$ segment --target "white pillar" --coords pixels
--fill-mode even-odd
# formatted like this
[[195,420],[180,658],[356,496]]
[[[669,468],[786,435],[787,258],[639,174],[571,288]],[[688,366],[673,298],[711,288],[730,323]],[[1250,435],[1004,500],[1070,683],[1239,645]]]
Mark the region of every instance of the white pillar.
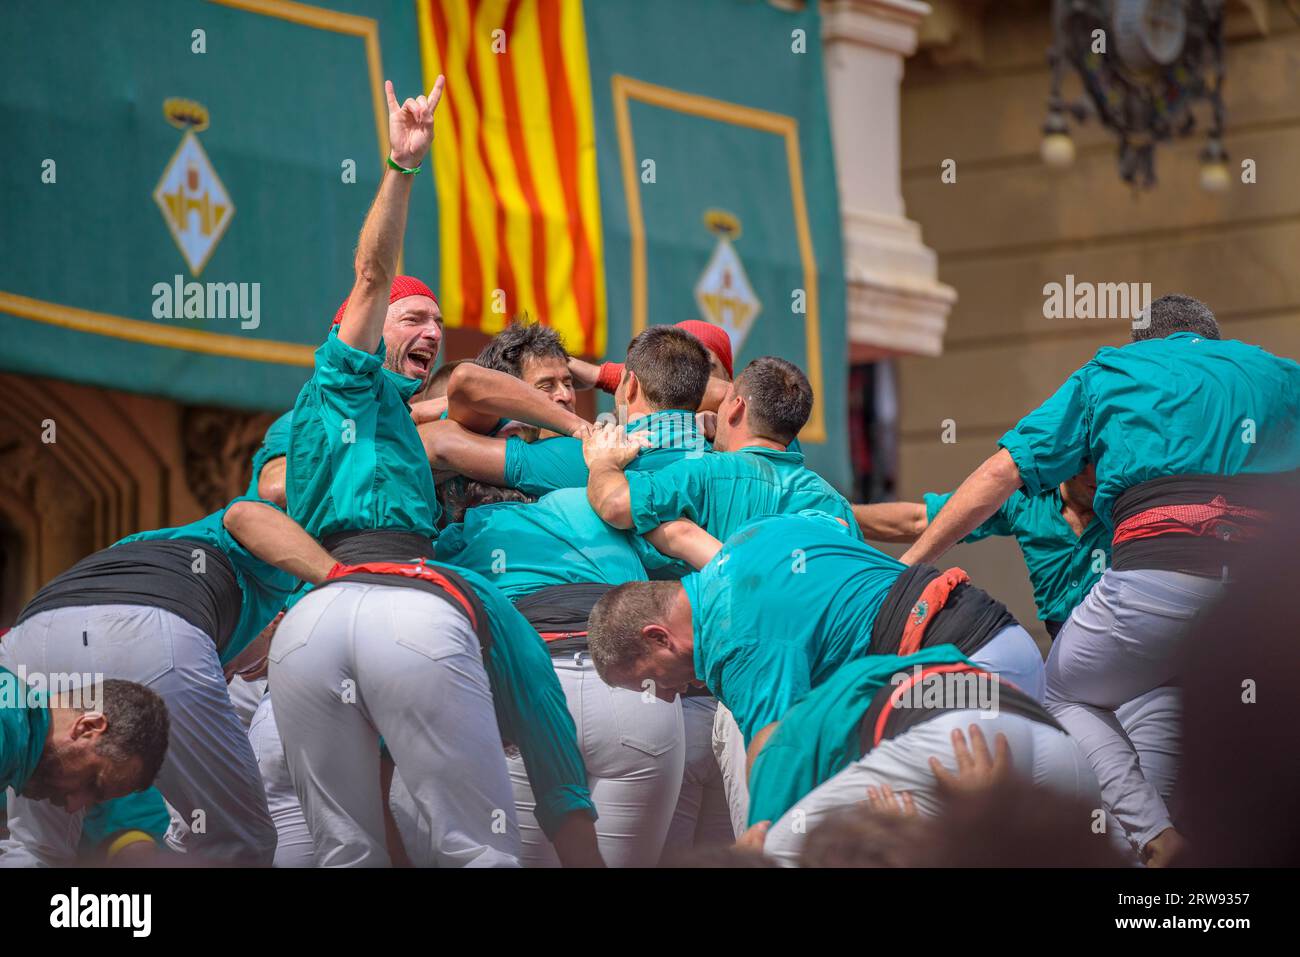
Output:
[[821,0],[822,28],[827,87],[841,208],[846,261],[848,329],[851,356],[860,361],[886,354],[939,355],[948,314],[957,297],[955,291],[937,280],[936,254],[922,243],[920,226],[906,218],[901,191],[899,114],[903,59],[916,49],[918,25],[931,7],[915,0]]

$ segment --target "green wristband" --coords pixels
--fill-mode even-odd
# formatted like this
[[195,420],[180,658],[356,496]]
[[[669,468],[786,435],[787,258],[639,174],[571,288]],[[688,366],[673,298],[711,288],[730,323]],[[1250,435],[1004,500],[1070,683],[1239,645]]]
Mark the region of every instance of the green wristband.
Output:
[[413,168],[409,169],[403,167],[398,164],[389,156],[387,159],[387,165],[393,169],[405,175],[413,175],[419,173],[423,166],[417,166]]

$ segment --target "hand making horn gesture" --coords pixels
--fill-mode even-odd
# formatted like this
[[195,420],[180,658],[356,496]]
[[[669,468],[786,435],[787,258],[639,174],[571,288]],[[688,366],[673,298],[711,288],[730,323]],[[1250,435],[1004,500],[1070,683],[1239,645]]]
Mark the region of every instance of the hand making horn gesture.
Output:
[[421,164],[433,141],[433,116],[442,95],[445,84],[444,76],[439,75],[430,94],[408,99],[399,106],[392,82],[386,80],[385,89],[389,111],[390,143],[390,156],[393,162],[405,169],[415,169]]

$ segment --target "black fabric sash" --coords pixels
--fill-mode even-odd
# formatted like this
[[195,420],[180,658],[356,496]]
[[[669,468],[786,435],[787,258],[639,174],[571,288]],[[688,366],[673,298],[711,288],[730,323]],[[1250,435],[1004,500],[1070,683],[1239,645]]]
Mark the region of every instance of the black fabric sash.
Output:
[[547,648],[555,657],[588,650],[587,630],[590,613],[600,598],[615,586],[602,583],[571,583],[544,587],[515,601],[515,606],[542,636],[571,633],[570,637],[554,638],[547,641]]
[[420,534],[398,529],[372,529],[368,530],[352,530],[334,533],[322,540],[322,546],[343,564],[355,565],[378,561],[387,562],[408,562],[423,558],[431,560],[435,558],[433,542]]
[[[997,632],[1017,622],[1003,604],[972,584],[960,584],[952,591],[947,601],[926,629],[922,646],[926,648],[944,644],[952,644],[968,657],[982,647]],[[933,565],[919,564],[907,568],[890,588],[873,624],[869,654],[894,654],[898,652],[907,619],[928,583],[942,573]]]
[[[978,705],[968,702],[960,707],[951,702],[931,707],[890,707],[890,698],[896,687],[890,683],[877,692],[865,714],[859,728],[859,739],[862,757],[875,747],[875,729],[882,711],[889,709],[881,741],[892,739],[921,724],[942,714],[955,710],[978,710]],[[1066,733],[1059,723],[1035,700],[1007,682],[999,680],[997,710],[998,714],[1015,714]],[[917,699],[922,693],[921,688],[913,688]],[[989,672],[976,672],[993,677]]]
[[[42,612],[56,608],[110,605],[140,605],[170,611],[210,636],[220,652],[225,648],[239,620],[243,599],[233,567],[225,554],[206,543],[188,539],[134,541],[102,550],[85,558],[46,584],[19,613],[18,624]],[[196,551],[203,552],[202,572],[195,570]]]

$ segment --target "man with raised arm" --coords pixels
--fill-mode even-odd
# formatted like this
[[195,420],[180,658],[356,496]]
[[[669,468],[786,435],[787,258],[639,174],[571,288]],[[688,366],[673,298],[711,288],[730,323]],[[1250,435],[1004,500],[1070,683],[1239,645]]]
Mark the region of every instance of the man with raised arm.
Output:
[[[539,821],[565,864],[598,864],[591,800],[571,718],[542,641],[499,592],[479,576],[432,561],[438,507],[425,454],[407,403],[424,383],[409,367],[386,368],[386,354],[400,341],[403,302],[432,297],[420,281],[395,276],[413,180],[432,144],[434,112],[445,84],[441,76],[430,93],[399,104],[387,83],[391,153],[357,247],[355,281],[293,410],[287,480],[288,508],[342,563],[325,582],[290,609],[275,633],[270,652],[269,685],[290,773],[312,833],[317,866],[382,866],[389,863],[380,787],[380,736],[429,829],[429,847],[411,856],[446,866],[517,865],[519,841],[502,739],[518,745],[537,796]],[[570,413],[508,376],[501,376],[526,391],[533,423],[567,433],[578,427]],[[460,411],[452,400],[448,413],[454,421]]]

